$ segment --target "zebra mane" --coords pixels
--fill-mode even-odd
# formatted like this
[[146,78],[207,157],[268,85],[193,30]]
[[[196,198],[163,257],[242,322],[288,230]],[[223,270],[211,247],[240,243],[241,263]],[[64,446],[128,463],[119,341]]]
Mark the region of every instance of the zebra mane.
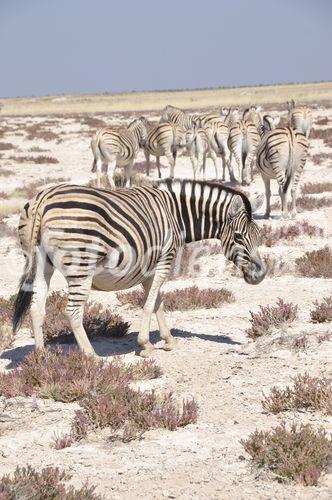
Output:
[[223,191],[236,195],[240,196],[242,200],[249,220],[252,221],[252,209],[251,204],[247,196],[242,192],[236,189],[227,186],[217,181],[204,181],[189,179],[171,179],[169,178],[157,181],[152,186],[158,188],[166,185],[167,190],[172,190],[169,188],[175,188],[176,192],[178,188],[182,188],[183,184],[195,186],[196,185],[207,186],[211,188],[216,188]]

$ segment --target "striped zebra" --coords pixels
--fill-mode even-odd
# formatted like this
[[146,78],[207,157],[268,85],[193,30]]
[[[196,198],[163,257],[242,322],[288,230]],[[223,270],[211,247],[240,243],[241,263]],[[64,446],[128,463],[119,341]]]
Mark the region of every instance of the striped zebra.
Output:
[[260,142],[260,134],[258,129],[261,123],[260,115],[257,112],[255,107],[252,107],[244,111],[242,120],[240,120],[234,125],[230,129],[228,141],[228,145],[231,155],[230,163],[232,162],[232,158],[234,155],[239,171],[239,178],[241,178],[242,185],[249,185],[253,178],[253,168],[255,156]]
[[195,127],[199,126],[198,119],[198,114],[190,114],[183,111],[182,110],[171,105],[167,105],[163,110],[159,123],[170,122],[174,123],[187,130],[189,130]]
[[312,126],[312,111],[307,106],[301,107],[297,107],[294,100],[288,101],[288,116],[289,126],[296,129],[300,130],[308,139],[310,134]]
[[279,185],[279,193],[281,200],[283,218],[288,218],[288,206],[287,206],[289,187],[291,187],[292,207],[292,216],[296,217],[296,199],[298,183],[307,158],[309,143],[306,137],[299,130],[288,127],[273,128],[278,122],[277,118],[274,119],[274,123],[264,117],[263,123],[266,131],[262,138],[262,140],[257,152],[257,166],[262,176],[265,185],[266,203],[266,211],[265,215],[268,219],[271,211],[270,200],[271,195],[270,184],[271,179],[276,179]]
[[174,179],[174,170],[178,148],[186,146],[186,130],[174,123],[165,123],[167,122],[149,126],[147,136],[144,148],[144,152],[146,160],[146,174],[149,175],[150,169],[150,155],[156,156],[156,160],[159,178],[161,177],[160,164],[160,156],[166,156],[170,166],[170,177]]
[[45,312],[45,303],[51,277],[55,269],[59,270],[67,280],[69,292],[66,310],[70,325],[81,349],[87,353],[94,353],[82,323],[84,305],[88,298],[91,288],[106,291],[122,290],[141,283],[145,291],[142,321],[138,336],[142,356],[147,357],[153,349],[149,336],[152,312],[156,312],[161,338],[165,340],[165,350],[172,350],[175,342],[166,324],[160,290],[169,273],[176,251],[186,243],[215,237],[221,241],[224,254],[241,270],[245,281],[251,284],[259,284],[265,276],[264,266],[258,252],[259,229],[252,217],[253,209],[263,201],[259,196],[252,205],[244,194],[217,183],[208,183],[189,180],[172,180],[167,179],[152,187],[124,188],[112,191],[78,185],[62,184],[48,188],[38,193],[34,199],[26,204],[21,215],[19,233],[22,248],[27,260],[14,306],[13,329],[17,331],[30,305],[36,348],[44,346],[42,328]]
[[130,184],[132,169],[135,157],[141,147],[144,147],[147,136],[147,128],[148,124],[145,117],[141,117],[132,121],[126,129],[115,129],[107,127],[99,129],[91,140],[91,147],[94,157],[92,172],[97,172],[97,187],[100,187],[101,172],[104,165],[108,175],[110,186],[114,189],[114,172],[116,167],[123,167],[125,170],[126,184],[127,188]]
[[193,176],[195,180],[202,171],[203,179],[205,179],[206,162],[206,158],[209,157],[213,160],[215,171],[215,175],[216,179],[218,178],[217,157],[216,153],[210,146],[210,140],[208,135],[204,129],[198,128],[199,129],[188,130],[186,134],[187,152],[190,158],[192,164],[193,172]]

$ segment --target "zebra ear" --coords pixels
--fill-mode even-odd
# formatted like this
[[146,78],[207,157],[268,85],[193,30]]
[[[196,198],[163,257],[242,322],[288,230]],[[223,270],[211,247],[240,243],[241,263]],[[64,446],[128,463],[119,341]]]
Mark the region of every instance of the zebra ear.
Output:
[[243,207],[243,201],[241,196],[238,195],[234,197],[231,204],[229,212],[230,217],[233,217],[237,215]]
[[264,201],[264,196],[265,195],[261,194],[257,196],[256,197],[256,198],[251,201],[252,212],[254,213],[258,211],[262,206]]

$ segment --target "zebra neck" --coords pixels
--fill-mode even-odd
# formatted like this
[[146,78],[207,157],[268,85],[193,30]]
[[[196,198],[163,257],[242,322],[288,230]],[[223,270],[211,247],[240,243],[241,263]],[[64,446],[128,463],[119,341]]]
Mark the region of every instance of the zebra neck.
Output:
[[225,203],[230,194],[220,186],[216,184],[196,181],[185,180],[183,181],[169,181],[159,187],[166,189],[172,193],[173,207],[173,213],[178,220],[178,224],[183,234],[186,243],[208,239],[218,238],[220,235],[222,220],[229,203]]

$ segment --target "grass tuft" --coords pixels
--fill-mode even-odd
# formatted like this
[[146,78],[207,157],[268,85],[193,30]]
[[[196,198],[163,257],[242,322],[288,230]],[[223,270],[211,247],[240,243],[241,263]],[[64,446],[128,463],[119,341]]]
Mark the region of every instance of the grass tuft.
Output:
[[[198,309],[203,308],[215,308],[219,307],[224,303],[234,302],[235,300],[233,293],[225,289],[215,289],[211,288],[205,289],[200,289],[196,286],[193,286],[176,290],[169,292],[163,292],[161,294],[164,304],[165,310],[169,311]],[[134,307],[143,307],[144,298],[144,294],[142,290],[134,290],[134,291],[118,293],[117,297],[121,304],[128,304]]]
[[310,313],[311,321],[315,323],[320,323],[331,322],[332,320],[332,295],[330,296],[324,297],[321,302],[317,301],[314,302],[315,308]]
[[328,438],[324,429],[315,430],[310,424],[297,426],[293,423],[288,430],[285,423],[284,423],[269,431],[259,431],[257,430],[250,435],[247,440],[242,440],[241,443],[246,451],[252,458],[255,463],[261,466],[266,466],[276,474],[281,477],[290,479],[308,486],[317,485],[319,479],[323,471],[327,468],[332,456],[332,443],[330,438]]
[[332,415],[332,379],[311,377],[307,374],[299,375],[294,378],[294,384],[292,388],[288,386],[283,390],[273,387],[269,396],[265,396],[262,405],[265,410],[275,414],[289,410],[299,410],[304,409],[319,410],[328,415]]
[[321,249],[307,252],[301,257],[297,258],[295,262],[298,271],[302,276],[318,278],[332,278],[332,253],[331,249],[327,245]]
[[276,306],[260,306],[260,311],[257,313],[250,311],[251,317],[250,321],[252,326],[246,330],[247,335],[252,339],[255,340],[260,337],[269,334],[275,328],[279,328],[292,322],[296,319],[298,311],[298,306],[291,303],[284,302],[280,297],[277,302]]

